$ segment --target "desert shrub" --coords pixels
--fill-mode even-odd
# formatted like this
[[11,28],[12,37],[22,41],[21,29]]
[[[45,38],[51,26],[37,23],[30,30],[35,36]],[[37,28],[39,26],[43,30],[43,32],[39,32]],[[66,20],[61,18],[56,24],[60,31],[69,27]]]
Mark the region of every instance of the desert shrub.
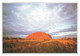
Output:
[[77,38],[72,38],[73,40],[77,40]]
[[16,42],[18,42],[18,39],[16,39]]
[[44,41],[49,41],[49,39],[44,39]]
[[9,40],[9,37],[5,37],[2,39]]
[[62,40],[66,40],[68,38],[64,37],[63,36]]
[[68,52],[64,50],[66,50],[66,49],[64,45],[64,44],[61,43],[57,41],[53,41],[49,42],[41,43],[40,45],[36,46],[34,46],[34,48],[33,52],[44,53],[57,53],[55,52],[59,53],[64,52]]
[[71,40],[73,38],[69,37],[68,36],[67,40]]
[[61,43],[57,41],[53,41],[55,42],[49,42],[42,45],[42,47],[44,47],[47,52],[65,52],[65,46]]

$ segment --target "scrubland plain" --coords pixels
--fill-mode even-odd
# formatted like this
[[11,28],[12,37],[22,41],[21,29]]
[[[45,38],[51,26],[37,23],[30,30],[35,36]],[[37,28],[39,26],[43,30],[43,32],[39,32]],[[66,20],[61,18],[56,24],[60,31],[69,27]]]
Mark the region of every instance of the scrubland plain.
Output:
[[4,40],[3,38],[3,53],[77,53],[77,39],[76,38],[72,38],[64,39],[66,38],[60,39],[54,39],[50,40],[46,39],[42,40],[30,40],[17,38],[12,39],[14,38],[10,39],[11,38],[5,38]]

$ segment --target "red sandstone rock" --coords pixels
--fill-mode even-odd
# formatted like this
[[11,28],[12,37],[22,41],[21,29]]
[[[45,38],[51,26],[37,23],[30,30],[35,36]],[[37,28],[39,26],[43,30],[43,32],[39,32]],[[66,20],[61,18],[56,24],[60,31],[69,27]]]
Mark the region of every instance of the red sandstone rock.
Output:
[[25,38],[27,39],[52,39],[52,38],[49,34],[42,32],[36,32],[31,34],[27,37]]

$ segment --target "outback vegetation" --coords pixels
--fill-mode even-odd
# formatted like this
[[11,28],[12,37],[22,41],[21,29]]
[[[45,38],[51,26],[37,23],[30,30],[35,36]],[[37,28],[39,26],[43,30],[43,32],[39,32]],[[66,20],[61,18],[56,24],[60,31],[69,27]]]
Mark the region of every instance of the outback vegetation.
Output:
[[61,39],[46,39],[38,40],[30,39],[32,40],[27,39],[17,38],[10,38],[6,37],[6,39],[4,36],[3,41],[3,53],[76,53],[77,51],[77,38],[69,38],[71,37],[67,38],[65,37]]

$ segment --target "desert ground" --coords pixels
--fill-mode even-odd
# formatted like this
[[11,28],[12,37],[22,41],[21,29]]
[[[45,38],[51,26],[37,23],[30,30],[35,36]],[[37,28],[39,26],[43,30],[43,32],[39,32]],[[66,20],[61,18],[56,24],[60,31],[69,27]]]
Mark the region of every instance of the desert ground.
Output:
[[54,39],[48,40],[50,39],[38,40],[30,40],[26,39],[12,38],[13,39],[8,38],[4,38],[3,41],[3,53],[77,53],[77,39],[76,38],[72,38],[71,40],[71,38],[65,39],[66,38],[60,39]]

